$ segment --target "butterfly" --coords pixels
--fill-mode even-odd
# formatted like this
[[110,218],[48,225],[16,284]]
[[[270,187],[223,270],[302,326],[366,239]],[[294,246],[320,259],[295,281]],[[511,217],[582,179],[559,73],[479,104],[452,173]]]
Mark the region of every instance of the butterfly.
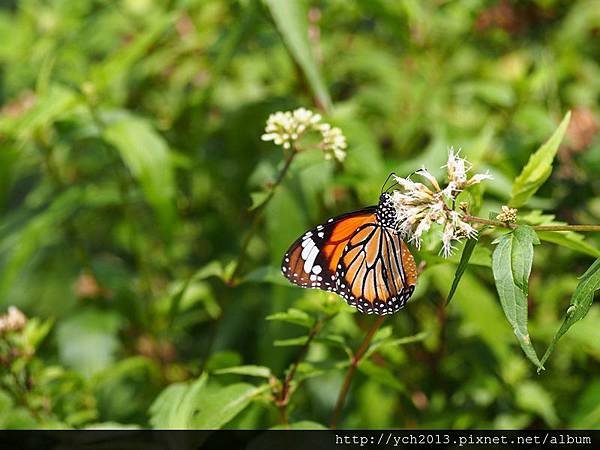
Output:
[[345,299],[348,304],[367,314],[385,315],[394,313],[404,307],[414,290],[417,279],[417,271],[414,259],[407,246],[398,234],[396,214],[389,191],[381,194],[378,204],[332,218],[305,233],[295,241],[284,255],[281,268],[283,275],[293,284],[307,288],[315,288],[336,293]]

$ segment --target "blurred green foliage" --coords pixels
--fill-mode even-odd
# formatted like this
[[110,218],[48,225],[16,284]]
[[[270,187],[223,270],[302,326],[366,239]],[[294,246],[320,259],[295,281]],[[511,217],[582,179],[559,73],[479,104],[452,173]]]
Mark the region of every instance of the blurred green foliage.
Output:
[[[469,1],[361,0],[357,1],[151,0],[19,0],[0,7],[0,307],[17,306],[29,317],[26,328],[0,336],[0,427],[280,427],[277,397],[285,373],[316,323],[320,327],[294,377],[287,414],[291,427],[327,426],[351,355],[374,320],[354,312],[335,295],[292,287],[277,273],[280,259],[289,244],[307,228],[335,214],[374,203],[389,171],[405,176],[425,164],[430,170],[443,166],[449,146],[459,147],[478,169],[489,169],[495,177],[469,199],[483,218],[509,202],[514,180],[537,148],[551,136],[568,109],[572,119],[550,175],[520,213],[531,225],[554,221],[600,224],[600,149],[598,100],[600,96],[600,2],[593,0]],[[525,358],[502,311],[490,269],[492,233],[482,237],[448,307],[444,306],[461,253],[445,261],[431,242],[415,255],[426,264],[410,305],[384,323],[354,377],[340,426],[354,427],[600,427],[600,309],[597,305],[561,339],[540,376]],[[529,331],[540,355],[558,329],[580,277],[598,256],[600,234],[542,233],[534,255],[528,294]],[[302,152],[267,205],[240,267],[238,283],[227,283],[252,222],[250,195],[267,189],[284,160],[280,149],[259,140],[269,113],[300,106],[318,109],[347,135],[349,149],[343,166],[323,159],[319,152]],[[586,285],[585,300],[590,302],[595,290]]]

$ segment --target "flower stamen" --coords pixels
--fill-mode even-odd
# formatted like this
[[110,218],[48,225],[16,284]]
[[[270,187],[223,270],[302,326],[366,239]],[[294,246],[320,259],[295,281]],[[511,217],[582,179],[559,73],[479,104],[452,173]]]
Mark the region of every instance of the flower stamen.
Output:
[[441,237],[442,247],[440,251],[444,257],[450,256],[455,248],[452,242],[464,239],[477,239],[477,230],[465,221],[462,214],[466,214],[468,207],[464,202],[460,202],[459,207],[460,212],[454,210],[455,200],[463,190],[473,185],[492,178],[489,173],[479,174],[469,177],[468,173],[472,167],[471,163],[462,157],[450,147],[446,166],[448,182],[446,186],[442,189],[437,179],[424,167],[414,173],[421,176],[432,186],[433,190],[422,183],[413,181],[409,178],[394,177],[400,188],[392,192],[392,202],[396,211],[398,223],[398,231],[400,235],[418,248],[422,246],[422,236],[431,229],[434,224],[440,225],[442,232]]

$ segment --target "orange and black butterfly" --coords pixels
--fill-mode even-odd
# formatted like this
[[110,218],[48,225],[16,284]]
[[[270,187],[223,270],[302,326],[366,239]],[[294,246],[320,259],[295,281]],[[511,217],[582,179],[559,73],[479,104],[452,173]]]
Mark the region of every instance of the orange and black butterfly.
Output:
[[381,315],[392,314],[403,308],[415,289],[417,278],[417,272],[413,256],[397,232],[396,212],[391,202],[391,195],[387,192],[382,192],[378,205],[372,206],[332,218],[326,222],[308,231],[294,242],[284,256],[281,269],[284,276],[294,284],[307,288],[316,288],[337,293],[345,299],[347,303],[364,313]]

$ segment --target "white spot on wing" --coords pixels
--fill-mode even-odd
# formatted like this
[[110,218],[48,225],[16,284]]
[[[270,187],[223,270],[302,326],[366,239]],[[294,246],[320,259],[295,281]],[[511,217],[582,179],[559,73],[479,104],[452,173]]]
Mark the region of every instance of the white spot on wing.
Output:
[[306,241],[309,241],[302,251],[301,256],[301,258],[305,261],[307,260],[310,253],[313,248],[315,248],[315,245],[311,238]]
[[314,243],[312,239],[308,237],[303,239],[301,245],[303,248],[310,244],[310,243]]
[[322,270],[322,269],[320,265],[314,265],[312,268],[312,273],[316,274],[317,276]]
[[310,249],[310,252],[305,260],[304,267],[303,265],[304,270],[306,273],[310,273],[316,257],[318,255],[319,249],[313,245]]

